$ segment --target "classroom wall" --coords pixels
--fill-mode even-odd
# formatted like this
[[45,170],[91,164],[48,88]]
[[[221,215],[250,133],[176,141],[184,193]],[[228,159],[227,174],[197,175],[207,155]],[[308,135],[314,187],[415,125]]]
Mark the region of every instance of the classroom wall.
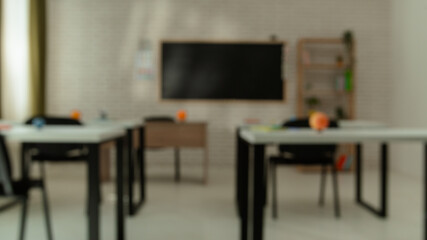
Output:
[[[345,30],[350,29],[354,31],[357,42],[357,116],[362,119],[386,121],[389,115],[390,89],[390,1],[368,0],[324,0],[320,1],[306,0],[291,1],[286,0],[126,0],[50,0],[49,5],[47,109],[50,114],[68,114],[74,108],[82,111],[84,120],[96,118],[100,109],[107,111],[112,118],[140,118],[151,115],[173,115],[179,108],[187,109],[190,121],[207,121],[209,125],[209,140],[211,164],[228,166],[233,162],[235,127],[246,118],[258,118],[267,123],[274,123],[295,115],[296,100],[296,43],[299,38],[310,37],[340,37]],[[287,79],[286,104],[218,103],[158,103],[158,81],[139,81],[134,79],[134,59],[141,41],[150,40],[156,52],[159,39],[257,40],[268,40],[271,34],[277,35],[279,39],[289,43],[285,68]],[[149,160],[171,162],[172,152],[150,154]],[[182,159],[197,164],[198,153],[186,151]]]
[[[427,113],[425,105],[427,101],[427,66],[426,62],[427,50],[427,31],[423,28],[427,20],[427,2],[424,0],[393,0],[392,3],[392,58],[392,86],[391,111],[390,111],[392,123],[397,126],[408,127],[427,127]],[[392,167],[396,170],[409,175],[421,177],[423,169],[423,153],[421,144],[400,144],[393,147],[391,156],[392,158]]]

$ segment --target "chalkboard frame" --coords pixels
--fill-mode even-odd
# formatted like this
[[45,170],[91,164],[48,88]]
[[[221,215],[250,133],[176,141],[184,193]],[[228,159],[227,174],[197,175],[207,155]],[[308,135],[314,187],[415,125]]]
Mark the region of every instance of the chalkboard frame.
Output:
[[[276,40],[272,41],[250,40],[195,40],[179,39],[181,40],[173,39],[164,39],[159,41],[158,46],[157,69],[158,75],[157,79],[158,85],[158,101],[161,103],[256,103],[275,103],[282,104],[287,102],[286,85],[287,80],[285,76],[285,68],[287,55],[285,51],[286,51],[287,43],[286,41],[280,41]],[[167,98],[163,98],[162,93],[163,88],[162,84],[163,80],[162,71],[162,60],[163,52],[162,54],[163,44],[169,44],[169,43],[202,44],[264,44],[262,45],[269,44],[275,45],[279,44],[283,45],[282,50],[283,48],[282,71],[282,99],[274,100],[268,99],[262,100],[264,99],[205,99],[207,98],[199,99],[193,99],[195,98],[188,99],[176,98],[178,99]]]

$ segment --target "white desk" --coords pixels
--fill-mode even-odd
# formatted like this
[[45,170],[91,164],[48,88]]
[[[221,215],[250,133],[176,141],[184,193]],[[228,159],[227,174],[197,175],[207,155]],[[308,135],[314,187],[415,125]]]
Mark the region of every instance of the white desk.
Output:
[[350,129],[348,128],[357,129],[366,129],[379,128],[383,128],[387,127],[387,125],[383,123],[374,121],[364,120],[340,120],[339,119],[338,124],[340,128]]
[[393,141],[427,141],[427,129],[402,129],[380,128],[373,129],[329,129],[320,133],[309,129],[294,129],[270,131],[260,131],[248,129],[241,129],[240,134],[243,139],[251,144],[282,144],[286,143],[299,144],[319,144],[352,143],[356,143],[370,141],[384,141],[388,142]]
[[[135,170],[137,165],[140,178],[139,200],[129,203],[129,213],[131,216],[135,215],[144,203],[146,194],[145,187],[145,162],[142,148],[143,136],[143,125],[141,120],[98,120],[85,121],[83,126],[65,126],[67,125],[46,126],[40,131],[29,125],[25,125],[21,123],[12,121],[0,120],[0,124],[10,125],[13,129],[13,135],[10,140],[31,142],[31,136],[37,142],[54,140],[58,142],[58,133],[64,137],[63,141],[71,143],[76,140],[80,141],[85,138],[89,142],[105,138],[109,137],[105,135],[96,136],[99,131],[107,130],[111,133],[118,132],[126,132],[127,151],[132,154],[127,154],[128,178],[128,191],[129,199],[134,199],[134,194]],[[110,150],[115,144],[103,144],[100,150],[100,156],[102,160],[100,164],[100,177],[101,181],[108,181],[111,179],[110,166]],[[72,135],[67,134],[69,130],[74,132]],[[86,129],[83,131],[75,131],[75,129]],[[62,130],[65,134],[63,136]],[[20,139],[22,137],[25,139]]]
[[89,210],[88,213],[88,240],[100,240],[99,220],[100,216],[99,211],[99,194],[100,190],[99,173],[99,149],[102,144],[113,141],[116,145],[117,149],[117,159],[116,164],[117,176],[116,180],[117,196],[117,216],[116,223],[118,240],[123,240],[125,236],[124,233],[124,204],[123,197],[124,193],[123,188],[123,144],[124,130],[108,128],[96,128],[76,126],[45,126],[41,131],[31,126],[14,125],[11,129],[0,131],[8,141],[16,141],[22,143],[22,179],[29,179],[29,160],[26,158],[28,149],[30,149],[32,144],[44,144],[53,145],[68,144],[84,145],[88,147],[89,151],[89,158],[87,162],[89,170],[88,175]]
[[46,126],[41,129],[37,129],[33,126],[15,125],[11,129],[0,132],[10,141],[14,141],[30,143],[52,143],[50,142],[59,143],[97,143],[124,136],[124,132],[122,129],[102,128],[97,128],[77,126]]
[[[388,142],[422,142],[425,146],[425,156],[423,161],[427,161],[427,129],[401,129],[383,128],[361,129],[347,129],[327,130],[321,133],[311,130],[289,130],[265,131],[253,130],[246,128],[237,132],[237,161],[238,165],[237,188],[237,197],[241,222],[241,240],[263,240],[264,209],[266,192],[265,179],[265,146],[271,144],[328,144],[351,143],[357,144],[356,170],[356,199],[358,204],[382,218],[387,217],[388,149]],[[362,145],[365,142],[377,142],[381,143],[380,175],[380,208],[376,209],[362,199],[362,157],[361,159]],[[427,214],[425,211],[424,230],[424,239],[427,239]],[[425,176],[424,189],[426,195],[427,193],[427,163],[424,172]],[[427,208],[427,202],[425,196],[424,203],[424,212]]]

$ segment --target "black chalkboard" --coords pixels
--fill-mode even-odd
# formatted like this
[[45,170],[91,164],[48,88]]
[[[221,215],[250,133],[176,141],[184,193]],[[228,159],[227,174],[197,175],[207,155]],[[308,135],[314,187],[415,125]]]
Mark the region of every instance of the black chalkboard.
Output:
[[282,73],[283,59],[283,51],[284,47],[283,43],[212,43],[182,42],[163,42],[161,46],[161,88],[162,99],[199,99],[272,100],[284,100]]

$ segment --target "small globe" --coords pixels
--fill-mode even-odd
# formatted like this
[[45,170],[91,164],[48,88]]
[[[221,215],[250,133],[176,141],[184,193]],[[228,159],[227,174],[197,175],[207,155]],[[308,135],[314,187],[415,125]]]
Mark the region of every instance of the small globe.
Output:
[[309,120],[309,124],[312,129],[319,131],[321,131],[329,127],[329,117],[325,114],[321,112],[316,112],[312,114],[311,113]]
[[42,118],[36,117],[38,118],[34,118],[31,123],[32,123],[32,125],[36,127],[38,129],[40,129],[44,127],[46,123],[44,119]]

